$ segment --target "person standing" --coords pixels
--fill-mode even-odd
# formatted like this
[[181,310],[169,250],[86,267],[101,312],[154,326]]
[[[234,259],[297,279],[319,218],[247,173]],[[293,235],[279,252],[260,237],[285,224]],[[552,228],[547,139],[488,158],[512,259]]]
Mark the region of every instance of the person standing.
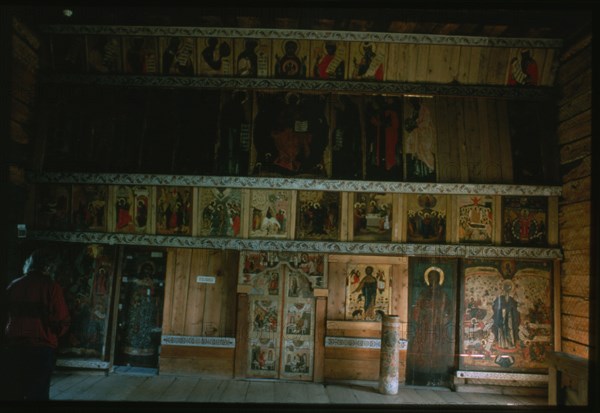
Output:
[[59,338],[67,332],[70,324],[70,317],[61,286],[51,277],[55,266],[54,259],[47,251],[36,250],[26,260],[23,267],[23,276],[12,281],[7,287],[4,302],[6,306],[7,321],[5,329],[5,341],[2,366],[2,400],[49,400],[49,391],[51,376],[54,369]]

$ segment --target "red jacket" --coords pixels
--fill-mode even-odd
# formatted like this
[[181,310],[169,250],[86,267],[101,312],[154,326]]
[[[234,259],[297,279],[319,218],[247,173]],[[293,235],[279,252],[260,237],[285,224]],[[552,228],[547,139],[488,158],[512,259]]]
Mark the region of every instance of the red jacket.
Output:
[[30,273],[13,281],[7,288],[8,321],[6,327],[6,339],[9,345],[19,345],[42,346],[57,348],[58,344],[58,338],[67,332],[70,322],[70,315],[60,285],[49,276],[38,272],[30,272]]

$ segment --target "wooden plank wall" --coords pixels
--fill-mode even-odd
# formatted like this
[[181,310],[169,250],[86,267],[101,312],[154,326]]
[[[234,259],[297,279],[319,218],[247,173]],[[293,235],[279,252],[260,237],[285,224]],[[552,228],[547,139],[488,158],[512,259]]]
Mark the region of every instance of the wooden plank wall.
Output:
[[[406,257],[392,257],[356,256],[348,257],[331,255],[328,260],[329,270],[329,292],[327,306],[327,322],[326,337],[367,338],[381,339],[381,322],[345,320],[346,265],[349,263],[392,264],[392,290],[390,298],[390,314],[399,315],[402,325],[406,327],[408,320],[408,261]],[[380,350],[376,348],[359,348],[325,347],[323,372],[324,380],[379,380]],[[406,356],[406,351],[401,351],[400,358],[400,381],[404,382],[404,371]],[[401,332],[401,339],[407,339],[405,328]]]
[[493,183],[513,183],[511,144],[506,100],[495,100],[484,98],[470,98],[434,97],[435,112],[434,123],[437,131],[436,135],[438,182]]
[[[163,335],[174,335],[204,337],[235,337],[236,303],[236,287],[239,255],[239,251],[174,248],[168,249],[163,324]],[[161,349],[160,364],[160,371],[233,377],[234,349],[187,346],[179,346],[163,345]],[[215,277],[215,284],[198,283],[195,278],[200,275]]]
[[558,135],[563,192],[559,202],[559,237],[564,256],[561,268],[561,305],[560,323],[562,327],[561,346],[563,352],[589,359],[590,337],[590,241],[591,219],[591,169],[592,51],[591,33],[561,56],[561,64],[557,76],[557,84],[560,91]]

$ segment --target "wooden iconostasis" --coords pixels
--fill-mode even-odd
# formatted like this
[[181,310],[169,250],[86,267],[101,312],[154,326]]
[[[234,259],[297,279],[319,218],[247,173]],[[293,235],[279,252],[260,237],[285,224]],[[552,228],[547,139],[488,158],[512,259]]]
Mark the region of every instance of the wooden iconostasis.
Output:
[[48,172],[133,173],[192,175],[301,177],[382,181],[471,183],[556,184],[555,155],[542,142],[551,132],[553,108],[544,102],[468,97],[410,97],[370,94],[348,94],[329,92],[145,88],[50,84],[43,87],[54,98],[44,109],[45,138],[43,170]]

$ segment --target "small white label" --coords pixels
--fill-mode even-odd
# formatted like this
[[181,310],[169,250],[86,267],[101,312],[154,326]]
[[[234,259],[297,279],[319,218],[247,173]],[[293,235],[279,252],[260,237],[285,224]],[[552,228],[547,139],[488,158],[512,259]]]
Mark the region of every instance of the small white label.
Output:
[[159,251],[152,251],[154,252],[150,252],[152,253],[150,254],[152,258],[159,258],[163,257],[163,253]]
[[199,283],[214,284],[216,281],[216,277],[212,276],[197,276],[196,278],[196,282]]

